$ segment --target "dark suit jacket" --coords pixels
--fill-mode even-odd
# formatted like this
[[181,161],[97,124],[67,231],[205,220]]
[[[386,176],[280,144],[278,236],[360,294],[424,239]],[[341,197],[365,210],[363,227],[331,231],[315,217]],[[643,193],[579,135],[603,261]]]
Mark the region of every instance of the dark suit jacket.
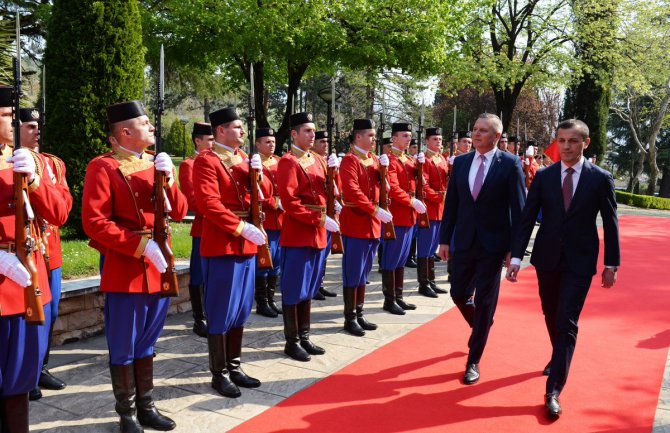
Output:
[[496,150],[476,202],[472,196],[468,180],[471,164],[477,152],[472,152],[455,158],[449,182],[440,232],[440,244],[449,244],[452,251],[456,252],[470,249],[477,238],[485,250],[492,253],[507,253],[511,247],[511,228],[520,218],[525,198],[524,177],[520,159],[514,155]]
[[542,221],[536,237],[530,262],[538,269],[544,271],[558,271],[563,257],[563,266],[578,275],[591,276],[595,274],[599,247],[599,241],[596,223],[599,211],[603,221],[605,244],[605,265],[618,266],[620,261],[616,204],[613,179],[610,173],[585,160],[576,189],[568,211],[564,211],[560,161],[538,172],[530,188],[519,226],[515,228],[515,236],[512,252],[513,257],[522,258],[530,238],[539,211],[542,210]]

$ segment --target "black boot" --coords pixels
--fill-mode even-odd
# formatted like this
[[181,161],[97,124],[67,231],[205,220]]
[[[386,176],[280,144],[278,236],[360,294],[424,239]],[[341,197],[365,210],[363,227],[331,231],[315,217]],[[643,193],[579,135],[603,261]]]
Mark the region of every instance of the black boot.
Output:
[[384,243],[380,242],[378,247],[377,254],[378,272],[382,273],[381,266],[382,257],[383,249],[383,244]]
[[204,312],[202,299],[203,299],[201,286],[189,286],[189,292],[192,309],[192,313],[194,321],[193,327],[192,329],[195,334],[203,338],[207,336],[207,324]]
[[356,311],[357,321],[360,326],[365,330],[375,330],[379,327],[373,323],[368,321],[363,315],[363,308],[365,296],[365,292],[366,288],[365,285],[362,285],[357,288],[356,293]]
[[405,267],[413,268],[417,268],[416,253],[416,238],[413,238],[411,242],[410,251],[407,259],[405,265]]
[[298,320],[297,305],[287,305],[283,304],[282,306],[284,323],[284,333],[286,341],[284,352],[286,354],[293,359],[303,362],[310,361],[311,357],[299,343],[298,328]]
[[355,336],[365,336],[365,331],[358,323],[355,310],[356,294],[357,288],[343,288],[344,306],[344,330]]
[[53,324],[52,324],[49,331],[48,342],[47,350],[43,361],[43,365],[39,379],[38,387],[45,389],[54,390],[63,390],[66,386],[65,382],[59,379],[54,376],[48,371],[48,367],[50,351],[52,345],[53,329]]
[[270,307],[268,300],[268,292],[267,288],[268,284],[268,280],[267,276],[257,275],[255,279],[255,293],[256,309],[256,313],[266,317],[274,318],[279,315]]
[[146,426],[159,431],[168,431],[172,430],[176,427],[176,423],[171,419],[161,414],[157,409],[153,400],[152,395],[154,387],[153,384],[153,356],[135,360],[134,369],[136,392],[137,418],[142,426]]
[[395,271],[382,271],[382,290],[384,295],[384,299],[383,310],[387,311],[395,315],[406,315],[405,311],[396,303],[394,285],[395,287]]
[[267,278],[267,293],[268,305],[278,314],[276,315],[282,314],[282,310],[277,305],[274,298],[277,286],[278,276],[274,275],[275,276],[269,275]]
[[337,297],[337,295],[336,293],[326,289],[323,286],[319,288],[319,291],[323,296],[328,297]]
[[437,253],[434,253],[432,257],[432,258],[434,261],[435,262],[441,262],[442,260]]
[[437,298],[438,296],[431,287],[429,283],[429,264],[427,258],[419,258],[418,261],[417,276],[419,284],[418,292],[424,296],[431,298]]
[[212,379],[211,386],[220,394],[226,397],[235,398],[239,397],[241,393],[237,385],[231,381],[226,364],[226,334],[208,334],[209,366],[212,373]]
[[241,369],[241,349],[242,345],[243,327],[231,329],[226,335],[226,358],[227,368],[230,374],[230,378],[237,386],[247,388],[256,388],[262,384],[259,380],[249,376]]
[[143,433],[143,429],[136,416],[135,395],[135,383],[134,364],[127,365],[110,365],[110,369],[113,391],[116,400],[115,409],[120,417],[120,427],[121,433]]
[[300,341],[300,345],[305,351],[311,355],[321,355],[325,354],[325,350],[311,342],[309,338],[311,318],[311,300],[301,301],[297,306],[298,330],[298,334]]
[[428,258],[428,277],[430,286],[436,294],[447,294],[449,291],[439,288],[436,283],[435,268],[435,264],[436,260],[433,258]]
[[394,275],[395,273],[394,281],[395,279],[395,293],[396,303],[404,310],[415,310],[417,305],[406,303],[403,299],[404,272],[404,267],[395,269]]
[[0,414],[1,418],[0,425],[0,432],[5,433],[29,433],[29,405],[28,394],[24,393],[15,396],[5,397],[0,401]]

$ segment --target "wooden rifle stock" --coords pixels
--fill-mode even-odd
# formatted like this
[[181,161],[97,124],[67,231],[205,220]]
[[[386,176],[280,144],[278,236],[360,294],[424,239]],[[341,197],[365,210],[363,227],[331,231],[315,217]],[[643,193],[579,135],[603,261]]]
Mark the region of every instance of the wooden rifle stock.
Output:
[[[417,162],[417,180],[416,199],[422,202],[425,200],[424,193],[424,186],[423,169],[424,164]],[[430,225],[427,211],[422,214],[418,214],[419,228],[424,229],[429,228]]]
[[260,171],[250,167],[250,194],[251,216],[251,223],[264,233],[265,243],[259,246],[256,254],[258,267],[260,269],[273,269],[273,264],[271,252],[268,242],[267,234],[263,228],[264,214],[259,196],[259,183],[261,179]]
[[[388,206],[389,202],[387,184],[387,167],[380,165],[380,194],[379,207],[384,210],[388,211]],[[390,222],[382,224],[383,240],[395,240],[396,238],[394,226],[392,221]]]
[[171,230],[169,222],[169,216],[166,209],[165,199],[166,200],[165,190],[168,186],[166,177],[164,172],[155,169],[155,215],[153,231],[153,239],[158,245],[167,263],[167,268],[165,272],[161,274],[161,297],[179,297],[179,286],[177,276],[174,256],[170,247],[171,239]]
[[[327,167],[327,193],[328,195],[327,200],[326,215],[332,219],[336,219],[335,204],[335,167]],[[343,254],[343,245],[340,231],[336,232],[331,232],[331,254]]]

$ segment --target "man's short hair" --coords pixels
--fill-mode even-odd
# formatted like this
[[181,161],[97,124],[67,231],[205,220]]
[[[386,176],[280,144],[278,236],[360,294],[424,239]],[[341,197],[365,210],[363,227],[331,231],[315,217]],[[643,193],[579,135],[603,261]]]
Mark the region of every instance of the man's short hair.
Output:
[[557,131],[561,129],[569,129],[576,128],[581,134],[583,139],[586,140],[589,136],[590,131],[587,125],[583,121],[576,119],[568,119],[560,122],[557,127]]
[[360,135],[362,136],[367,132],[365,131],[370,131],[367,129],[360,129],[358,130],[354,130],[352,131],[352,135],[353,139],[352,142],[355,141],[355,137],[356,135]]
[[498,133],[502,134],[503,130],[503,127],[501,119],[496,115],[491,113],[483,113],[478,116],[478,119],[487,119],[492,121],[492,124],[496,133]]

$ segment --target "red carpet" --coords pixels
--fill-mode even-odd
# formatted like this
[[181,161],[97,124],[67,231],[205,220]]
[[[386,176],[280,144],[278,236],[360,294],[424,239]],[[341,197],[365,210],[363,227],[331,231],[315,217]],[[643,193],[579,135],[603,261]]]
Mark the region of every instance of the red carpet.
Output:
[[542,404],[545,379],[540,372],[550,357],[550,348],[539,305],[534,270],[522,271],[518,284],[503,283],[495,322],[480,368],[483,379],[474,386],[463,386],[461,381],[466,355],[467,330],[460,315],[455,309],[374,352],[236,428],[232,432],[321,432],[458,432],[591,432],[630,433],[651,431],[670,341],[668,314],[670,310],[670,254],[670,219],[631,217],[621,217],[622,266],[614,289],[603,289],[597,274],[580,320],[580,332],[568,383],[561,397],[564,415],[553,424],[545,419]]

